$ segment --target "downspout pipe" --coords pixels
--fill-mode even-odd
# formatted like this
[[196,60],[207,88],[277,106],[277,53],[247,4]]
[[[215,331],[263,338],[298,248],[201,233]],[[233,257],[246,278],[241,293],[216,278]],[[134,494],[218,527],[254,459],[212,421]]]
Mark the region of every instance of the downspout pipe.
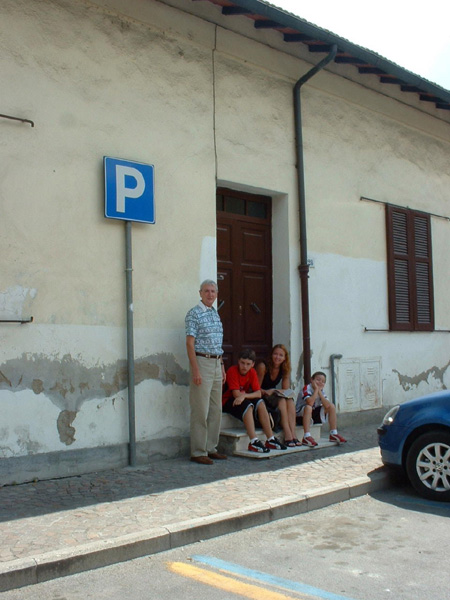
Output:
[[297,175],[299,210],[300,244],[300,264],[298,268],[300,277],[302,314],[303,350],[304,374],[305,385],[309,383],[311,378],[311,350],[309,304],[309,289],[308,285],[309,271],[307,247],[306,204],[304,173],[303,139],[302,132],[301,107],[301,87],[335,58],[337,51],[337,45],[332,45],[330,53],[320,62],[297,81],[294,87],[294,110],[296,143]]
[[330,357],[330,368],[331,374],[332,396],[332,402],[335,406],[336,404],[336,383],[335,364],[335,360],[339,360],[342,358],[342,354],[332,354]]

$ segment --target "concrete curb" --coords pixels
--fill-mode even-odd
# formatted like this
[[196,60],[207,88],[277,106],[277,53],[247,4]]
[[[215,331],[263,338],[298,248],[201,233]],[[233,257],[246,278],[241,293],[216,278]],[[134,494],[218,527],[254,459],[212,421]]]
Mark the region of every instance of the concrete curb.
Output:
[[233,510],[150,529],[138,534],[130,534],[110,540],[80,545],[67,551],[59,551],[49,552],[33,558],[18,559],[0,565],[0,592],[38,583],[78,573],[153,554],[271,522],[280,519],[293,516],[328,506],[380,490],[388,486],[389,480],[388,474],[384,469],[343,483],[306,491],[299,494],[277,498],[270,501],[258,503],[242,509]]

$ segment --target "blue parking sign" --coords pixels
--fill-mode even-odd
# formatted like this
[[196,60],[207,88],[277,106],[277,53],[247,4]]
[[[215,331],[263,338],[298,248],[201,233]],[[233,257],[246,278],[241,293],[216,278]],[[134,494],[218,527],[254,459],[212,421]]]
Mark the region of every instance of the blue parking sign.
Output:
[[154,169],[152,165],[108,157],[104,157],[105,189],[105,217],[115,219],[153,224],[155,223],[154,197]]

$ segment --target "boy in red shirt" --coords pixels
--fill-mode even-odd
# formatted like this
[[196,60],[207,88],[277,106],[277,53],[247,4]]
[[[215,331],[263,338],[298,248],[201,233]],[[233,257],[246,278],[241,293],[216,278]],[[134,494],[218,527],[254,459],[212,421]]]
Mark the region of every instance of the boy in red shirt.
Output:
[[[254,367],[256,356],[254,350],[246,349],[239,352],[238,365],[234,365],[229,368],[226,375],[226,382],[222,398],[222,411],[230,414],[243,422],[250,440],[248,450],[256,452],[266,453],[272,450],[284,450],[288,448],[274,436],[270,424],[269,416],[264,402],[261,397],[261,391],[257,375]],[[255,430],[255,410],[264,433],[267,439],[264,445],[257,437]]]

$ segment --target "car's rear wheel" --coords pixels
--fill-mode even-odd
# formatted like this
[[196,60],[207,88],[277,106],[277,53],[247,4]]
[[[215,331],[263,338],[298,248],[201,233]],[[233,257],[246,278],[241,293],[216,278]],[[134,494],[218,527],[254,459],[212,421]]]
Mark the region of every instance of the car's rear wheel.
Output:
[[408,452],[406,460],[406,469],[410,482],[418,493],[422,496],[429,499],[450,502],[450,433],[443,431],[436,430],[423,434],[415,440]]

